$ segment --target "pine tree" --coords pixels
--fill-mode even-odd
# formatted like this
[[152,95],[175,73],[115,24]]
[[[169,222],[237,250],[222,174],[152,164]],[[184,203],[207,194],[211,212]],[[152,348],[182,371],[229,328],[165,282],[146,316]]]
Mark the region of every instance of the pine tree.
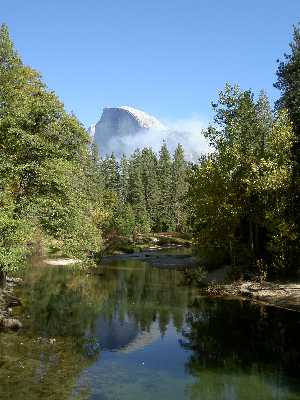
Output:
[[176,225],[176,231],[182,231],[186,227],[187,221],[187,215],[185,203],[185,197],[187,193],[188,188],[187,175],[187,164],[184,158],[184,150],[182,145],[178,144],[174,154],[174,159],[172,172],[173,178],[172,177],[173,185],[173,189],[172,191],[173,195],[174,213],[174,217]]
[[266,143],[271,133],[272,129],[273,120],[273,116],[269,100],[265,92],[261,91],[256,105],[258,120],[258,128],[259,132],[258,134],[261,139],[261,157],[264,157],[265,152],[266,148]]
[[123,154],[120,161],[120,170],[119,174],[120,178],[120,198],[122,203],[124,204],[127,202],[129,189],[129,161],[126,156],[126,155]]
[[91,147],[89,158],[89,162],[87,170],[87,177],[90,184],[90,196],[94,198],[95,201],[100,201],[101,196],[104,190],[105,183],[104,181],[104,177],[102,173],[100,157],[99,156],[99,152],[97,144],[93,140]]
[[106,158],[102,161],[101,166],[103,173],[105,185],[105,188],[116,193],[119,193],[120,185],[120,183],[119,166],[114,153],[113,152],[110,156],[106,156]]
[[151,221],[151,226],[154,231],[157,229],[159,216],[157,211],[158,207],[159,199],[159,184],[157,174],[158,163],[156,155],[153,150],[148,148],[144,148],[141,153],[142,177],[145,197],[145,201],[147,212]]
[[136,150],[133,155],[130,161],[129,170],[129,180],[128,201],[132,208],[135,215],[136,233],[150,232],[150,219],[147,211],[146,204],[145,194],[143,181],[142,170],[141,154],[139,150]]
[[169,151],[165,142],[164,142],[160,150],[158,164],[158,171],[159,193],[160,197],[158,205],[159,225],[159,229],[162,231],[171,231],[175,229],[175,222],[173,216],[173,204],[172,181],[172,162],[171,157]]
[[[287,109],[294,127],[298,143],[296,147],[299,147],[300,135],[300,115],[299,111],[300,107],[300,36],[300,30],[298,26],[294,26],[293,41],[290,45],[291,53],[284,55],[285,61],[280,62],[277,71],[277,82],[273,85],[281,91],[281,96],[276,105],[278,109]],[[298,157],[297,160],[299,162]]]

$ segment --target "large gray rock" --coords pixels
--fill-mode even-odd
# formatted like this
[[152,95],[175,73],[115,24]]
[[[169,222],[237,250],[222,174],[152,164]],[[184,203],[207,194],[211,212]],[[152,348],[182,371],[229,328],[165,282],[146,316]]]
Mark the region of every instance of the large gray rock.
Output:
[[165,129],[162,123],[154,117],[140,110],[131,107],[123,106],[124,107],[104,108],[101,118],[97,124],[90,126],[90,133],[93,137],[99,148],[101,155],[111,154],[114,151],[118,157],[119,156],[128,149],[128,141],[132,140],[136,135],[150,130],[157,131],[161,131]]
[[184,122],[179,121],[168,126],[163,125],[157,118],[140,110],[126,106],[122,107],[104,108],[101,118],[97,123],[92,125],[89,130],[91,136],[97,144],[102,157],[114,153],[117,158],[121,158],[122,154],[131,155],[137,148],[142,149],[146,147],[151,148],[158,154],[163,142],[167,144],[169,151],[173,154],[179,142],[184,147],[185,153],[185,158],[190,161],[196,162],[201,154],[209,152],[209,143],[203,135],[201,126],[193,120]]
[[23,326],[21,322],[17,319],[13,318],[8,318],[0,317],[0,328],[16,330],[21,329]]

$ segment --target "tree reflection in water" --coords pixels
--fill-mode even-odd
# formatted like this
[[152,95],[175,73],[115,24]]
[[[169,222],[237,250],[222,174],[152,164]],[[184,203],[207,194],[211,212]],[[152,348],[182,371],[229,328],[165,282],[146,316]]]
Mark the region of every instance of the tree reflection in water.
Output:
[[267,306],[254,306],[248,302],[199,299],[194,301],[192,309],[186,315],[187,326],[183,331],[183,339],[181,343],[184,348],[193,351],[186,364],[187,372],[197,378],[197,382],[189,387],[191,399],[202,397],[206,399],[253,399],[254,393],[261,399],[298,399],[300,395],[291,395],[290,391],[299,393],[300,354],[299,327],[300,320],[297,313],[281,310]]

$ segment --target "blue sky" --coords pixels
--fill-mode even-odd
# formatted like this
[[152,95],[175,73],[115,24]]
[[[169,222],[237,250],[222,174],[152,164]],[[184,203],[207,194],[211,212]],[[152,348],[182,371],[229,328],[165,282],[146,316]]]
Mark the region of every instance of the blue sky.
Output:
[[292,26],[300,20],[300,0],[226,0],[64,0],[0,0],[0,21],[8,24],[13,40],[25,63],[40,71],[49,87],[55,91],[64,102],[68,110],[73,110],[82,122],[87,125],[98,120],[104,106],[130,105],[144,110],[164,120],[179,120],[198,117],[205,120],[211,117],[210,104],[227,81],[240,84],[244,88],[251,88],[255,91],[265,89],[273,101],[279,93],[271,87],[275,79],[276,59],[281,58],[291,38]]

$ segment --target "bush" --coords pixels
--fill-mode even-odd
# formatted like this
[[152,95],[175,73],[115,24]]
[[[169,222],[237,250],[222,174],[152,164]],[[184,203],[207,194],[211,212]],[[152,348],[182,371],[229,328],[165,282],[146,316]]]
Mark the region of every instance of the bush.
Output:
[[205,268],[201,267],[196,267],[198,268],[186,268],[183,272],[183,283],[184,285],[200,287],[204,287],[205,285],[204,280],[207,276],[207,272]]

